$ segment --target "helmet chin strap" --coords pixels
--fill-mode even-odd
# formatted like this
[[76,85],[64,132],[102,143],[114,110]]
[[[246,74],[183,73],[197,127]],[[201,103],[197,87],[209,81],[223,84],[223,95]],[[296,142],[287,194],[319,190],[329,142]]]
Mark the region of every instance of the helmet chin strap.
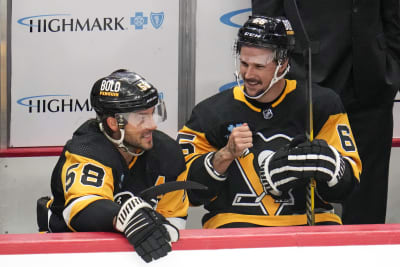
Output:
[[99,127],[101,131],[106,137],[107,139],[116,145],[117,145],[117,147],[122,149],[129,154],[133,156],[139,156],[143,154],[144,152],[144,150],[143,150],[139,153],[135,153],[130,151],[129,149],[123,142],[125,135],[125,131],[122,127],[122,129],[120,129],[121,134],[121,138],[118,140],[113,138],[108,135],[104,129],[103,124],[102,122],[99,122]]
[[235,75],[236,81],[239,87],[240,88],[241,88],[246,97],[250,98],[251,99],[258,99],[265,95],[272,87],[275,84],[280,80],[289,72],[290,67],[289,63],[287,66],[284,72],[279,76],[277,76],[279,70],[282,65],[281,66],[281,62],[278,62],[278,64],[275,70],[274,75],[269,85],[261,94],[256,96],[252,96],[248,95],[244,89],[244,85],[243,84],[243,89],[241,85],[240,86],[239,78],[239,74],[237,70],[235,71]]

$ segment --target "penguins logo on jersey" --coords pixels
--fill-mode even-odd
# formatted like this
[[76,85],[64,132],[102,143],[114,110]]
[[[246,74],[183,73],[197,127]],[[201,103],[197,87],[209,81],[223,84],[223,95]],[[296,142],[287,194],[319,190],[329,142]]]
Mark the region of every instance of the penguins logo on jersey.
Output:
[[[236,194],[232,203],[233,206],[240,206],[257,207],[261,209],[262,213],[269,215],[279,215],[286,205],[294,205],[294,198],[290,190],[287,195],[278,200],[273,199],[271,196],[266,194],[263,190],[258,175],[256,178],[251,172],[259,173],[260,169],[260,164],[269,156],[281,147],[287,145],[293,138],[283,134],[276,134],[266,139],[262,133],[258,132],[253,139],[253,147],[249,149],[253,157],[247,157],[243,159],[235,160],[235,162],[241,173],[243,179],[248,188],[248,192],[242,192]],[[249,166],[250,163],[253,166]]]

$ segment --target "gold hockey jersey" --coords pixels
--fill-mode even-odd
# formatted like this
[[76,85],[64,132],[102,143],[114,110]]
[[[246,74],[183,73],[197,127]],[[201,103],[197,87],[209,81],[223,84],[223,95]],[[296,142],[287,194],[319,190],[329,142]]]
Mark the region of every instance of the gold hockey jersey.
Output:
[[[135,195],[152,186],[172,181],[184,181],[186,176],[180,175],[185,169],[185,162],[179,146],[172,138],[159,131],[153,131],[153,148],[136,157],[128,164],[114,145],[104,135],[99,129],[97,120],[87,120],[74,134],[72,139],[68,141],[53,171],[51,181],[51,188],[54,199],[50,207],[52,213],[49,223],[49,227],[52,232],[77,231],[113,231],[112,222],[113,218],[118,212],[120,206],[114,202],[114,195],[123,192],[128,192]],[[189,203],[184,189],[165,194],[158,200],[157,211],[166,217],[186,219]]]
[[[265,193],[259,178],[260,165],[265,156],[266,152],[270,153],[287,144],[297,135],[305,134],[307,113],[306,92],[305,87],[299,85],[295,80],[285,80],[286,84],[285,89],[279,97],[271,103],[262,103],[246,98],[241,89],[237,87],[219,93],[199,103],[193,110],[190,118],[184,127],[180,130],[177,138],[185,155],[187,167],[187,179],[199,182],[209,187],[207,191],[199,191],[193,190],[188,192],[189,198],[192,205],[203,205],[209,211],[203,218],[203,228],[258,226],[279,226],[306,225],[305,205],[306,201],[306,188],[292,188],[285,197],[278,200]],[[332,206],[328,202],[340,202],[358,185],[361,169],[361,163],[348,119],[339,97],[332,90],[313,85],[313,126],[315,139],[323,139],[338,150],[352,168],[352,180],[345,185],[327,192],[316,191],[315,218],[317,224],[341,224],[341,219],[335,214]],[[210,151],[216,151],[225,146],[232,129],[246,122],[253,133],[253,146],[250,150],[250,154],[243,158],[236,158],[226,172],[227,177],[226,181],[219,181],[208,174],[204,166],[204,158]]]

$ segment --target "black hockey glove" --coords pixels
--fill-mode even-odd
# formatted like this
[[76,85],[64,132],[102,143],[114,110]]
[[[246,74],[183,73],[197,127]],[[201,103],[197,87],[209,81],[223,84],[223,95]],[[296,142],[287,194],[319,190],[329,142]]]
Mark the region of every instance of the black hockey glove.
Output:
[[171,224],[160,214],[151,208],[150,204],[149,204],[138,197],[132,197],[123,204],[116,218],[116,223],[115,227],[118,231],[123,232],[128,240],[134,247],[136,251],[142,258],[145,262],[149,262],[153,260],[167,255],[167,253],[171,251],[171,246],[170,242],[176,242],[179,238],[179,230]]
[[[114,194],[114,202],[121,206],[129,199],[135,196],[130,192],[128,191],[124,191],[119,193],[118,192],[115,196]],[[149,198],[145,200],[142,198],[144,201],[151,205],[153,209],[156,209],[158,202],[159,201],[155,198]],[[140,197],[140,194],[139,195]]]
[[328,145],[325,140],[316,139],[311,142],[305,141],[301,138],[295,138],[289,145],[282,148],[271,155],[261,164],[260,179],[266,193],[279,197],[290,189],[299,186],[303,186],[308,183],[310,178],[314,178],[319,182],[324,182],[330,187],[335,186],[343,176],[346,166],[342,156],[334,147]]

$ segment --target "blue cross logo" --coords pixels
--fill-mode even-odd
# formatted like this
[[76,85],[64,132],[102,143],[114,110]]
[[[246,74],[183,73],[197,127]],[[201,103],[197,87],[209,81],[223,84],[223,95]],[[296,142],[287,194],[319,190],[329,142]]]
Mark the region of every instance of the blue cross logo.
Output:
[[144,25],[146,25],[148,22],[148,17],[144,17],[143,14],[143,12],[135,12],[135,16],[130,18],[130,24],[135,26],[135,29],[138,30],[142,30]]

